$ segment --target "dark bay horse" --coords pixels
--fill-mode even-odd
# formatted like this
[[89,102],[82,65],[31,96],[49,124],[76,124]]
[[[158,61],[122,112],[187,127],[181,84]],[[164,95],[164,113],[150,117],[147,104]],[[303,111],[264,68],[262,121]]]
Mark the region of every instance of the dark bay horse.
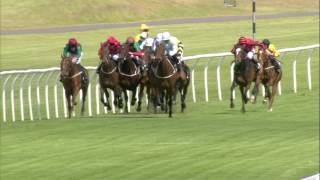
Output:
[[146,90],[147,98],[151,97],[150,96],[150,80],[148,74],[149,69],[150,71],[150,66],[152,61],[154,58],[154,54],[152,48],[153,47],[147,47],[146,45],[142,51],[144,54],[141,61],[143,68],[142,76],[140,80],[139,87],[140,87],[139,90],[137,110],[139,112],[141,111],[141,107],[143,96],[144,89],[145,87],[147,88]]
[[180,74],[182,74],[177,72],[177,68],[174,67],[168,58],[165,54],[165,44],[163,43],[159,43],[156,49],[155,56],[155,61],[151,67],[150,80],[151,78],[152,92],[153,102],[155,110],[156,112],[156,106],[158,103],[158,98],[160,97],[160,93],[165,92],[166,99],[167,101],[166,105],[167,104],[169,108],[169,117],[172,117],[172,105],[173,97],[175,94],[177,88],[177,84],[182,78]]
[[[74,64],[72,61],[73,57],[65,57],[61,56],[62,59],[60,64],[61,70],[61,81],[64,87],[65,91],[65,95],[67,100],[68,106],[68,117],[71,118],[71,114],[74,110],[74,106],[77,104],[76,99],[78,94],[81,88],[83,94],[82,98],[81,107],[81,115],[83,115],[84,111],[84,105],[87,93],[89,82],[84,79],[88,79],[87,74],[88,76],[88,73],[86,69],[82,68],[78,64]],[[86,76],[86,78],[83,77]]]
[[[270,57],[271,55],[266,48],[260,48],[258,52],[258,56],[257,56],[260,63],[262,64],[263,70],[262,76],[260,78],[261,82],[264,86],[266,91],[266,97],[268,100],[268,111],[270,112],[272,111],[272,107],[275,95],[277,91],[278,84],[282,77],[282,71],[277,72],[274,66],[271,62]],[[258,86],[257,84],[255,88],[257,92],[256,95],[258,92]],[[270,92],[270,87],[272,87],[272,92]]]
[[240,86],[239,87],[242,99],[242,109],[241,109],[244,114],[245,110],[245,105],[248,101],[247,93],[250,89],[251,83],[255,81],[258,74],[256,71],[255,65],[251,60],[246,57],[246,53],[244,49],[244,46],[238,46],[236,49],[235,60],[234,77],[230,90],[231,90],[230,105],[231,108],[234,108],[233,96],[232,95],[234,88],[238,85]]
[[119,57],[118,69],[119,73],[119,82],[124,94],[125,100],[125,107],[124,111],[128,113],[128,109],[127,105],[128,99],[127,90],[128,90],[132,91],[131,106],[135,105],[137,99],[136,98],[136,93],[137,87],[139,84],[141,77],[140,68],[136,66],[129,54],[129,47],[126,43],[122,45]]
[[[123,104],[121,95],[122,89],[119,83],[119,75],[116,62],[110,59],[109,52],[109,46],[105,46],[107,47],[103,47],[103,56],[101,60],[101,69],[99,73],[100,93],[100,99],[102,103],[106,106],[108,110],[112,110],[109,101],[109,94],[107,89],[113,90],[114,94],[114,102],[113,102],[116,107],[117,105],[119,109],[123,107]],[[106,96],[106,103],[104,100],[104,93]]]

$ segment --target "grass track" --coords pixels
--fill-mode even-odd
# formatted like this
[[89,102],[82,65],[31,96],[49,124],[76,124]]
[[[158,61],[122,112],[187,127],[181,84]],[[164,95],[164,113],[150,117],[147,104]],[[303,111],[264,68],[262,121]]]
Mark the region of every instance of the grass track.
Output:
[[288,94],[277,98],[273,114],[261,110],[265,108],[260,103],[255,106],[249,105],[247,114],[243,115],[239,112],[239,102],[236,110],[228,110],[228,102],[190,103],[187,112],[183,114],[175,114],[175,118],[168,119],[166,115],[139,114],[121,115],[112,115],[96,118],[78,118],[70,120],[47,120],[31,122],[3,123],[1,129],[2,148],[1,153],[2,160],[1,171],[1,179],[134,179],[260,179],[296,179],[313,174],[318,171],[319,124],[318,120],[319,114],[319,99],[317,92],[306,92],[308,93]]
[[[123,115],[108,115],[92,118],[75,118],[71,120],[50,120],[0,123],[1,137],[1,167],[0,178],[5,180],[24,179],[121,179],[240,179],[246,180],[257,179],[267,180],[272,179],[297,179],[319,172],[319,75],[319,50],[312,57],[313,92],[306,89],[305,73],[306,69],[304,64],[305,54],[300,55],[297,63],[298,73],[298,94],[292,94],[291,73],[291,60],[294,54],[288,55],[283,63],[284,72],[283,81],[283,95],[275,99],[274,112],[268,114],[263,104],[247,105],[248,114],[240,114],[240,99],[236,98],[236,109],[230,111],[228,101],[229,74],[228,70],[230,58],[222,66],[223,101],[219,102],[216,96],[214,61],[209,68],[209,103],[204,103],[202,70],[204,63],[200,63],[196,70],[197,104],[191,103],[191,95],[188,96],[188,106],[185,114],[175,113],[172,119],[163,114],[155,115],[146,113]],[[85,45],[86,57],[83,65],[97,65],[96,50],[99,42],[109,33],[113,33],[123,39],[136,30],[133,29],[122,29],[118,31],[103,31],[54,35],[10,36],[1,36],[1,69],[45,67],[56,66],[58,55],[68,36],[75,35]],[[248,34],[250,24],[245,21],[235,23],[220,23],[202,24],[196,27],[192,25],[160,26],[157,31],[170,30],[185,42],[187,55],[227,51],[240,33]],[[275,21],[260,21],[259,38],[268,36],[281,48],[319,43],[319,17],[308,17],[306,18],[286,18]],[[272,33],[267,27],[273,27]]]

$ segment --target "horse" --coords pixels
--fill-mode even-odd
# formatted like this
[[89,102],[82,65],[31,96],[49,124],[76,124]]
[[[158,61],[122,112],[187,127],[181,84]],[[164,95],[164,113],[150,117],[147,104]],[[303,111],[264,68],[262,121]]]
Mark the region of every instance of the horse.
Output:
[[118,68],[119,76],[119,83],[121,87],[124,94],[125,100],[125,109],[124,109],[127,114],[128,110],[127,104],[128,100],[128,96],[127,91],[128,90],[132,91],[131,106],[135,105],[136,101],[137,100],[135,94],[136,96],[137,85],[138,87],[141,77],[140,68],[135,65],[137,64],[135,64],[130,56],[128,44],[124,43],[121,48],[119,58]]
[[145,87],[147,87],[146,91],[148,99],[150,96],[150,84],[149,80],[148,72],[150,68],[151,63],[154,58],[154,54],[152,48],[153,47],[149,47],[145,46],[142,50],[143,54],[142,60],[141,62],[144,70],[143,70],[141,79],[140,80],[140,86],[138,97],[138,102],[137,109],[135,109],[139,112],[141,111],[141,107],[143,96],[143,92]]
[[182,67],[183,71],[185,74],[185,78],[182,78],[181,81],[178,82],[178,89],[180,94],[181,102],[181,112],[184,112],[185,107],[186,109],[186,105],[185,101],[188,90],[188,89],[190,82],[190,69],[188,65],[183,62]]
[[[275,95],[277,91],[278,84],[282,77],[282,71],[276,71],[274,65],[271,63],[270,58],[271,55],[270,54],[266,48],[259,48],[258,54],[257,56],[258,60],[262,65],[263,71],[262,75],[259,80],[260,80],[262,84],[263,84],[266,91],[266,98],[268,102],[268,112],[270,112],[272,111],[272,107]],[[257,94],[259,90],[259,88],[258,83],[255,88]],[[272,92],[270,92],[270,85],[272,88]]]
[[68,108],[68,117],[71,118],[71,114],[74,110],[74,106],[77,104],[76,99],[78,94],[81,88],[83,94],[82,98],[81,107],[81,115],[83,115],[84,111],[84,105],[87,93],[88,85],[89,85],[89,81],[84,79],[88,79],[88,74],[87,70],[79,65],[72,62],[73,57],[67,57],[61,56],[61,61],[60,65],[61,69],[61,81],[64,87],[65,91],[65,96],[67,100]]
[[166,95],[165,94],[167,102],[166,103],[169,107],[169,117],[172,117],[172,105],[173,97],[175,94],[177,87],[177,83],[183,79],[181,75],[182,73],[177,72],[177,68],[173,66],[169,59],[168,58],[165,54],[165,45],[162,41],[162,43],[159,43],[156,49],[154,63],[152,63],[151,70],[152,73],[149,73],[151,76],[152,91],[153,102],[155,111],[156,113],[156,106],[158,103],[158,99],[157,99],[160,95],[161,92],[165,91]]
[[245,114],[245,104],[247,104],[248,100],[247,93],[250,88],[251,84],[251,83],[255,81],[258,75],[256,71],[255,65],[251,60],[246,57],[246,53],[244,49],[244,46],[238,46],[236,49],[235,59],[234,76],[230,90],[231,91],[230,102],[230,108],[234,108],[233,95],[233,91],[236,86],[239,85],[239,87],[242,99],[242,107],[241,111]]
[[[99,73],[100,93],[100,100],[104,106],[106,106],[108,110],[112,110],[109,101],[109,96],[108,89],[111,89],[114,93],[114,101],[113,103],[116,107],[117,105],[120,110],[123,106],[123,104],[121,95],[122,89],[119,83],[119,74],[117,70],[117,63],[114,61],[110,59],[109,52],[109,46],[105,46],[107,47],[103,47],[103,55],[101,61],[101,69]],[[106,101],[104,101],[104,93],[106,96]]]

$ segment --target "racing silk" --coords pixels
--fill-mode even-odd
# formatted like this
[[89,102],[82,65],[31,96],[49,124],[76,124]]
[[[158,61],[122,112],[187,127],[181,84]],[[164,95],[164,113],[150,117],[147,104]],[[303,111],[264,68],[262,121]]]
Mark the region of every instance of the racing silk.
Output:
[[144,54],[140,51],[139,46],[139,45],[136,41],[134,44],[129,46],[129,53],[133,55],[135,57],[139,57],[140,59],[143,55]]
[[80,58],[82,55],[82,48],[80,44],[78,44],[75,51],[73,52],[72,53],[70,45],[66,44],[66,46],[64,48],[63,52],[63,56],[68,57],[70,57],[72,55],[77,56],[75,57]]
[[[139,34],[137,34],[134,39],[135,39],[135,42],[139,42],[141,39],[141,33]],[[149,32],[147,32],[147,39],[149,36]]]
[[171,36],[168,43],[166,43],[165,48],[165,53],[170,56],[173,56],[178,53],[179,48],[179,44],[181,44],[181,43],[176,37],[172,36]]
[[146,47],[152,47],[153,45],[154,39],[152,38],[148,38],[144,40],[141,44],[139,48],[141,49],[139,50],[143,50],[145,46]]
[[274,45],[275,44],[270,44],[268,48],[268,49],[272,54],[274,57],[278,57],[280,54]]
[[82,48],[81,44],[78,44],[75,51],[73,51],[71,50],[71,46],[68,44],[67,43],[63,50],[63,56],[67,57],[74,56],[77,58],[76,64],[80,64],[81,61],[83,56]]
[[[121,49],[121,45],[119,41],[115,41],[114,44],[114,46],[109,46],[109,51],[110,55],[114,55],[119,54]],[[103,45],[102,43],[98,51],[98,54],[100,58],[101,59],[103,55],[103,48],[107,46],[108,44],[107,40],[105,43],[104,41]]]
[[152,46],[152,50],[155,52],[157,46],[162,40],[162,33],[158,33],[156,37],[154,39]]
[[245,47],[245,51],[247,52],[251,51],[255,51],[255,47],[261,43],[258,42],[253,40],[253,39],[246,37],[242,37],[244,38],[240,38],[238,44],[239,45],[244,45]]

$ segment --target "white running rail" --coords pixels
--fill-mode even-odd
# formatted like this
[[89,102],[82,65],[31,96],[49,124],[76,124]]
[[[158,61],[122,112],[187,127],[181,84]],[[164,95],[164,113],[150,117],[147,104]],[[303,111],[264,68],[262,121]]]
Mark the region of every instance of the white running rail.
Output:
[[[29,110],[29,120],[35,120],[34,114],[39,119],[47,119],[63,117],[67,117],[67,111],[65,97],[57,92],[65,92],[58,80],[59,76],[60,68],[56,67],[52,68],[42,69],[16,70],[4,71],[0,72],[0,76],[3,80],[2,85],[2,113],[4,123],[8,120],[8,113],[10,112],[7,105],[7,88],[10,87],[10,92],[11,120],[16,122],[17,118],[16,114],[18,107],[16,107],[16,103],[20,103],[20,120],[24,121],[27,116],[24,106],[27,105]],[[217,60],[216,73],[216,82],[218,99],[221,101],[223,99],[223,95],[221,85],[221,66],[227,57],[232,56],[228,51],[224,53],[218,53],[206,54],[184,57],[182,61],[191,61],[191,84],[192,98],[193,102],[197,101],[196,93],[195,72],[196,67],[200,62],[205,64],[203,69],[204,81],[204,93],[205,101],[209,102],[208,73],[209,66],[212,61]],[[297,82],[297,76],[296,63],[302,51],[308,51],[306,60],[307,72],[307,79],[308,89],[312,90],[311,71],[311,58],[314,51],[319,48],[319,44],[300,47],[280,49],[280,62],[286,54],[291,53],[295,54],[292,60],[292,80],[293,90],[296,94],[298,85]],[[90,80],[95,79],[95,83],[90,81],[88,92],[86,100],[88,104],[87,108],[88,116],[99,115],[101,112],[108,113],[107,108],[100,109],[100,93],[99,89],[98,78],[95,74],[96,67],[88,66],[87,69],[89,70]],[[230,65],[230,80],[233,81],[233,64]],[[24,93],[25,87],[25,81],[28,81],[28,94],[26,97]],[[19,92],[19,101],[15,97],[15,90]],[[281,95],[281,84],[279,84],[278,94]],[[34,93],[36,93],[36,102],[34,105]],[[112,105],[112,113],[115,113],[115,107]],[[96,110],[94,112],[92,106],[95,103]],[[44,97],[41,96],[42,92],[42,87],[44,90]],[[52,88],[53,94],[49,93],[50,88]],[[27,96],[28,100],[25,104],[24,100]],[[113,95],[111,92],[111,98],[109,99],[113,100]],[[91,94],[96,94],[94,99]],[[38,110],[34,113],[35,106]],[[63,104],[63,106],[59,108],[59,104]],[[262,89],[262,94],[264,94],[264,89]],[[40,97],[44,98],[42,102]],[[233,97],[235,97],[235,93],[233,93]],[[17,82],[20,85],[16,86]],[[59,87],[62,90],[58,91]]]

